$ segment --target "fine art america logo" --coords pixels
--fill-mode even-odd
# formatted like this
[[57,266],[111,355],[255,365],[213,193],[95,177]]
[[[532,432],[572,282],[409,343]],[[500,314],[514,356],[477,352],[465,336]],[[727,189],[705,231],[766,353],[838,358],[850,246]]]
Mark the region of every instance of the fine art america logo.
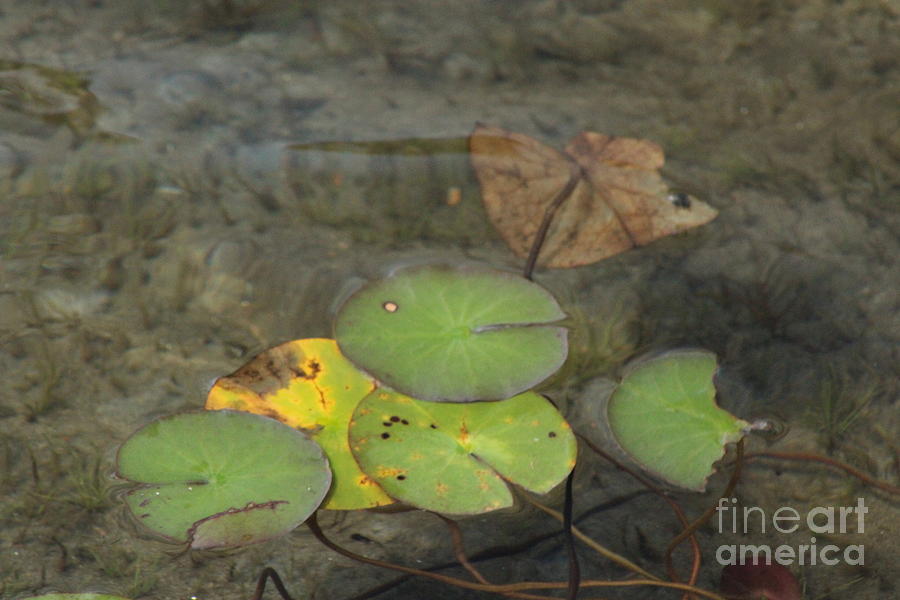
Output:
[[[844,507],[830,507],[820,506],[810,509],[803,518],[796,509],[789,507],[780,507],[769,516],[761,507],[736,507],[737,498],[721,498],[717,508],[719,533],[748,533],[751,529],[755,533],[767,533],[767,524],[771,524],[772,530],[785,534],[797,532],[802,522],[811,534],[864,533],[864,519],[868,509],[862,498],[858,498],[856,506]],[[721,565],[751,564],[810,565],[835,565],[841,562],[850,565],[864,565],[864,545],[847,545],[842,549],[832,544],[818,545],[815,535],[811,535],[809,544],[801,544],[796,547],[784,544],[773,547],[768,545],[720,545],[716,552],[716,558]]]

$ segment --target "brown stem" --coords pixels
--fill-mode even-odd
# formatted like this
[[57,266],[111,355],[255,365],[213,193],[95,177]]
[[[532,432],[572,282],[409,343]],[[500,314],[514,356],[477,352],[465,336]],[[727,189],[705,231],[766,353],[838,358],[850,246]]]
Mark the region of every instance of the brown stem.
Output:
[[465,553],[464,548],[461,530],[457,522],[438,513],[432,513],[444,521],[450,531],[455,556],[458,562],[479,582],[483,584],[491,584],[471,563]]
[[[695,535],[691,535],[689,539],[692,551],[692,560],[691,571],[687,583],[695,585],[700,573],[701,563],[701,550],[697,539]],[[678,512],[680,521],[683,527],[687,527],[687,519],[680,507],[676,503],[675,507]],[[671,579],[678,581],[677,575],[673,569],[669,576],[676,575]],[[689,592],[683,596],[683,600],[690,598]]]
[[567,600],[576,600],[580,584],[581,575],[574,541],[572,515],[573,511],[573,488],[574,470],[569,473],[566,480],[565,489],[565,497],[563,515],[563,531],[568,558],[569,572],[567,594],[566,596]]
[[[306,521],[306,525],[320,542],[330,549],[350,559],[382,568],[401,572],[411,575],[420,576],[458,587],[480,591],[484,591],[507,595],[511,592],[520,592],[530,589],[548,589],[561,588],[565,584],[548,584],[544,582],[523,582],[522,584],[498,585],[487,583],[477,583],[439,574],[373,559],[357,554],[339,546],[328,539],[322,531],[317,522],[316,514],[314,514]],[[551,597],[526,594],[516,594],[516,597],[525,598],[529,600],[558,600]]]
[[587,580],[582,583],[583,587],[618,587],[649,586],[680,590],[694,594],[712,600],[728,600],[721,595],[683,583],[652,580],[646,580],[632,579],[634,580],[612,581],[603,581]]
[[773,458],[791,460],[818,462],[841,470],[869,485],[893,495],[900,495],[900,487],[881,481],[844,463],[832,458],[808,453],[759,452],[755,452],[746,456],[744,460],[752,460],[758,458]]
[[[657,581],[662,580],[626,558],[608,549],[596,542],[576,527],[572,527],[573,535],[590,547],[602,556],[626,569],[638,574],[645,578]],[[535,500],[525,493],[521,497],[537,508],[561,522],[563,521],[563,515]]]
[[[494,593],[504,595],[532,590],[564,590],[568,588],[568,582],[543,582],[527,581],[509,584],[482,584],[377,560],[360,555],[345,549],[330,541],[324,534],[318,524],[315,513],[305,522],[312,533],[326,547],[352,560],[413,575],[424,577],[461,588]],[[587,580],[581,582],[581,587],[614,587],[653,586],[688,591],[711,600],[725,600],[722,596],[687,584],[654,580],[636,580],[617,581]],[[558,598],[547,596],[528,595],[529,600],[558,600]],[[517,593],[515,597],[527,597]]]
[[251,600],[260,600],[265,590],[267,580],[271,579],[276,589],[283,600],[293,600],[289,594],[276,570],[270,567],[265,567],[260,575],[258,579],[256,588]]
[[554,198],[545,211],[542,221],[536,233],[524,268],[523,275],[526,279],[531,280],[538,256],[544,242],[553,218],[555,214],[564,201],[570,197],[576,186],[579,181],[583,176],[581,168],[575,161],[570,159],[569,163],[570,167],[570,175],[566,184]]
[[[512,546],[498,546],[485,549],[475,553],[468,559],[472,563],[513,556],[533,548],[538,544],[558,535],[558,531],[553,531],[534,536],[519,542]],[[381,594],[411,579],[413,575],[405,574],[394,579],[369,589],[347,600],[368,600]],[[641,490],[594,506],[579,517],[581,519],[599,510],[605,510],[619,505],[637,496],[648,492],[648,490]],[[608,551],[573,526],[573,534],[590,547],[596,549],[601,555],[608,556],[604,553]],[[522,498],[548,513],[561,523],[563,519],[562,514],[538,503],[526,494],[521,494]],[[624,561],[623,565],[630,569],[625,563],[634,567],[635,572],[648,579],[659,579],[650,573],[642,570],[622,557],[613,554],[613,561],[619,560]],[[437,571],[458,566],[459,562],[446,562],[426,568],[431,572]]]
[[[579,438],[593,451],[621,470],[627,473],[633,478],[646,487],[663,500],[669,504],[682,526],[687,529],[689,524],[681,507],[662,490],[649,480],[620,462],[582,435],[578,434]],[[700,548],[695,536],[691,534],[691,544],[693,553],[691,575],[689,579],[689,584],[693,585],[699,573],[701,558]],[[669,577],[675,581],[679,580],[673,571],[668,571]]]
[[[687,538],[693,536],[694,532],[704,525],[716,512],[718,505],[718,499],[717,503],[709,508],[697,519],[687,527],[677,536],[671,541],[665,552],[665,562],[667,570],[671,577],[675,572],[672,562],[672,554],[676,547]],[[726,486],[719,498],[724,498],[731,497],[734,490],[739,480],[742,467],[742,462],[744,451],[744,444],[743,438],[736,443],[736,456],[734,469]],[[692,569],[692,576],[695,575],[694,569]]]

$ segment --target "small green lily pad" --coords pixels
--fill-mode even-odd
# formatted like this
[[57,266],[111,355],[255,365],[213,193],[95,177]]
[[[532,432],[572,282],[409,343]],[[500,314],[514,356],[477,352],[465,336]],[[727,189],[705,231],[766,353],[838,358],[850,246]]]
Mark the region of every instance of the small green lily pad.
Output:
[[118,476],[140,484],[125,496],[126,505],[139,522],[163,537],[198,549],[242,546],[266,540],[296,528],[320,505],[329,488],[332,476],[327,461],[318,445],[299,431],[268,418],[244,412],[223,410],[179,414],[157,420],[136,431],[118,450]]
[[716,368],[716,358],[713,353],[697,350],[678,350],[637,363],[628,370],[610,398],[607,411],[611,431],[623,449],[648,471],[668,482],[686,488],[701,491],[705,489],[706,481],[713,471],[713,464],[724,456],[725,445],[741,440],[748,423],[735,417],[716,405],[713,378]]
[[335,336],[342,352],[355,364],[389,386],[413,397],[431,401],[458,402],[508,398],[534,386],[559,369],[567,355],[567,329],[550,324],[566,317],[553,296],[543,288],[515,274],[484,268],[429,265],[406,268],[364,287],[349,298],[341,308],[336,318]]
[[420,401],[387,389],[379,389],[367,396],[356,409],[350,429],[351,448],[362,469],[396,499],[421,508],[449,514],[477,514],[509,506],[514,502],[507,481],[537,493],[545,493],[562,481],[574,467],[577,451],[576,440],[568,424],[548,400],[530,391],[506,400],[460,404]]

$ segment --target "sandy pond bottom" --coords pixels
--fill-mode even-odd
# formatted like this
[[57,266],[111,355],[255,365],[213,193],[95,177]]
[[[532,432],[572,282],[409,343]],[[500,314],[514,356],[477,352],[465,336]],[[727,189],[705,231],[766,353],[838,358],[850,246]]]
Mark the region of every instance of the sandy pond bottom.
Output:
[[[536,274],[572,316],[572,359],[548,392],[580,428],[591,428],[590,407],[624,362],[647,351],[686,346],[706,347],[720,356],[720,403],[743,418],[774,415],[790,427],[778,442],[753,439],[749,449],[810,452],[834,457],[888,482],[898,483],[899,253],[900,132],[896,99],[899,48],[897,9],[877,1],[791,3],[526,1],[511,14],[502,2],[303,2],[242,0],[187,3],[11,1],[0,8],[0,368],[0,597],[16,599],[48,591],[102,591],[147,598],[248,598],[263,565],[278,568],[295,598],[347,599],[394,577],[327,552],[302,527],[287,537],[237,552],[189,555],[141,535],[125,517],[112,479],[115,449],[130,432],[154,417],[201,406],[210,383],[266,348],[290,339],[330,335],[334,304],[346,288],[397,266],[423,260],[476,260],[516,270],[521,267],[487,223],[460,141],[479,120],[525,133],[559,147],[581,129],[651,139],[666,148],[668,181],[718,208],[720,217],[702,229],[591,266]],[[895,596],[900,585],[898,500],[820,465],[761,460],[747,465],[735,495],[741,507],[758,508],[749,533],[715,518],[699,533],[704,560],[698,584],[714,590],[730,545],[817,546],[817,564],[791,564],[810,598],[878,599]],[[680,528],[664,503],[585,449],[577,472],[576,513],[583,531],[654,573],[663,574],[662,552]],[[521,507],[462,521],[469,553],[490,552],[479,565],[491,581],[563,580],[566,555],[552,519]],[[323,513],[319,520],[330,537],[358,553],[419,567],[453,560],[446,528],[435,516],[417,513]],[[481,598],[484,594],[414,580],[385,592],[382,598]],[[714,504],[727,476],[718,475],[705,493],[676,495],[691,517]],[[626,572],[582,548],[585,578],[622,578]],[[415,139],[395,147],[311,149],[310,142]],[[674,598],[675,593],[630,588],[581,593],[583,597]],[[780,533],[771,520],[782,507],[800,516],[796,532]],[[833,532],[805,522],[806,515],[832,509],[838,519]],[[839,507],[858,507],[861,498],[868,513],[849,513],[842,532]],[[838,546],[837,565],[823,564],[821,549]],[[675,564],[686,574],[691,555],[682,549]]]

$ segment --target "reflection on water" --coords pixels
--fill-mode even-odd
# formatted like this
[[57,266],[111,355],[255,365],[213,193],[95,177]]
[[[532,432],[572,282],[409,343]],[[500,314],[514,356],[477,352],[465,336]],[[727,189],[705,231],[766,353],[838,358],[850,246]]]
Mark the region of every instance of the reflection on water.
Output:
[[[777,416],[791,428],[772,448],[827,454],[886,481],[898,481],[898,282],[900,154],[895,93],[900,41],[889,33],[899,14],[884,2],[815,2],[789,7],[768,3],[551,1],[435,3],[214,0],[188,3],[17,3],[3,8],[0,29],[0,298],[0,596],[18,598],[46,591],[102,590],[132,596],[246,598],[262,565],[277,564],[296,597],[349,598],[391,577],[324,554],[305,533],[229,555],[178,557],[132,531],[105,490],[117,445],[136,427],[159,415],[201,406],[209,383],[265,348],[290,339],[330,335],[330,308],[347,283],[378,275],[391,265],[434,257],[520,268],[485,218],[463,139],[478,121],[504,126],[557,146],[581,130],[652,139],[666,149],[666,179],[721,211],[709,226],[588,267],[537,273],[572,315],[572,358],[547,392],[562,406],[586,405],[623,362],[647,350],[696,345],[715,351],[723,365],[721,403],[742,417]],[[792,566],[812,596],[879,598],[899,584],[891,562],[900,550],[896,499],[814,465],[748,465],[737,493],[747,507],[853,506],[863,496],[869,509],[866,533],[823,535],[829,544],[866,544],[865,567]],[[592,536],[662,576],[661,553],[678,527],[640,487],[585,453],[575,513],[597,509],[578,524]],[[448,560],[450,545],[442,524],[418,512],[398,514],[325,514],[320,520],[332,537],[357,551],[424,566]],[[463,522],[470,552],[551,532],[554,523],[525,510]],[[562,579],[567,567],[557,537],[483,566],[493,580]],[[720,570],[712,550],[723,543],[778,543],[771,532],[733,537],[706,530],[700,585],[715,590]],[[393,589],[382,597],[474,597],[443,586],[415,582]],[[712,481],[710,494],[677,496],[692,516],[714,503],[725,477]],[[622,573],[585,553],[585,576],[617,579]],[[809,543],[805,528],[783,543]],[[633,589],[611,597],[651,597]]]

